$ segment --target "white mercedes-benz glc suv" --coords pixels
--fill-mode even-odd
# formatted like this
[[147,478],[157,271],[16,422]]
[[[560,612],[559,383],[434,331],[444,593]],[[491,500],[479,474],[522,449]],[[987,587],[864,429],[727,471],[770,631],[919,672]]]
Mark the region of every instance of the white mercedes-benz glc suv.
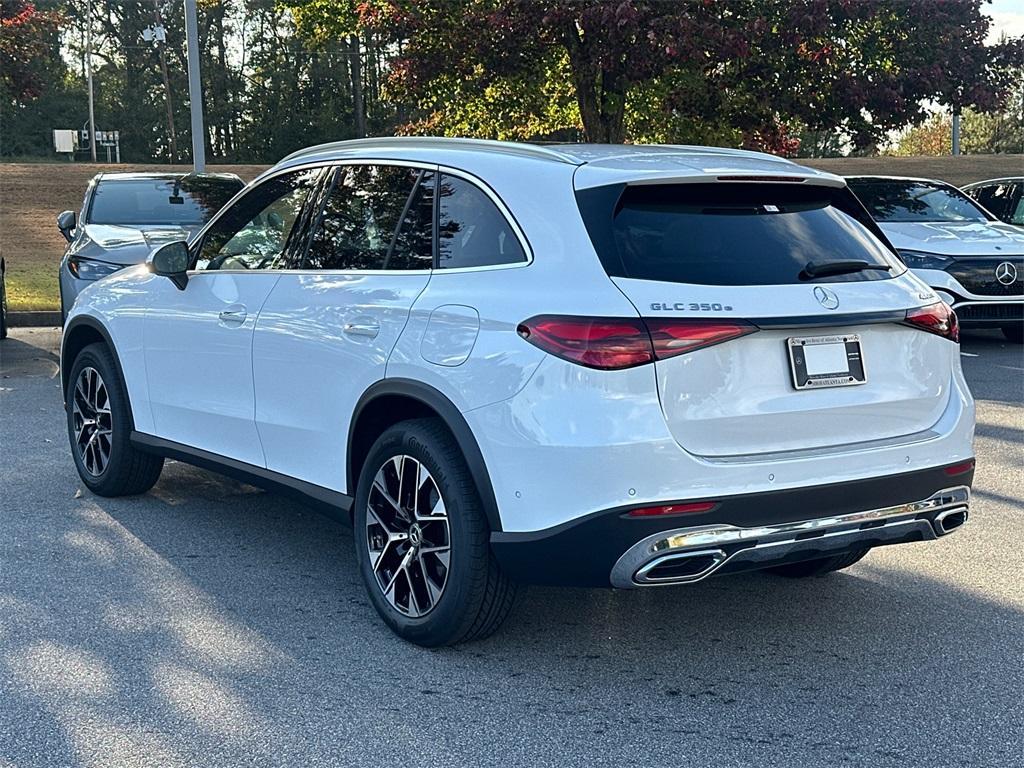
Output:
[[84,289],[70,313],[62,345],[62,376],[73,457],[85,486],[101,496],[139,494],[156,484],[166,456],[214,469],[256,484],[299,494],[352,521],[358,565],[374,607],[395,633],[417,644],[442,645],[485,636],[500,625],[521,582],[627,588],[688,583],[753,568],[806,577],[850,566],[875,546],[940,538],[966,522],[973,471],[973,402],[961,372],[956,316],[931,289],[909,272],[842,179],[763,154],[699,147],[581,145],[550,147],[468,140],[404,138],[341,142],[294,153],[248,186],[188,243],[164,244],[146,264],[122,270]]

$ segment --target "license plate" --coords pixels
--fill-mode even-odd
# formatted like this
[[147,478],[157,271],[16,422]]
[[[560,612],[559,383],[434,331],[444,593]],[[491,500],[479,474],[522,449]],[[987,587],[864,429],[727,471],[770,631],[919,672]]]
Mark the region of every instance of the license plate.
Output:
[[793,385],[798,390],[858,385],[865,383],[866,378],[859,334],[791,338],[787,341]]

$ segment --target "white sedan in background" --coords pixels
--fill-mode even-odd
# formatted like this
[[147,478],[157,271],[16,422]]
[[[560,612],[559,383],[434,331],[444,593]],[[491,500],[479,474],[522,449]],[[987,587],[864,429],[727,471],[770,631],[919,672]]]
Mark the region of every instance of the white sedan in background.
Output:
[[1017,343],[1024,341],[1024,231],[1001,221],[961,191],[941,181],[897,177],[862,176],[846,178],[849,187],[860,199],[908,266],[956,310],[962,327],[1000,328],[1008,339]]

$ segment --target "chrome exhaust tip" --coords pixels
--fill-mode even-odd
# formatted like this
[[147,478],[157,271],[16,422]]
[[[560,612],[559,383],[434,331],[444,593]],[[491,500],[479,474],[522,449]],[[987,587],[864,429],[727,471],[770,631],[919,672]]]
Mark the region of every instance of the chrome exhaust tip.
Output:
[[968,519],[968,511],[966,507],[961,507],[944,511],[935,517],[933,522],[933,526],[937,536],[943,536],[953,532],[965,524]]
[[688,583],[703,579],[719,568],[728,557],[722,549],[703,550],[663,555],[653,559],[638,570],[632,579],[637,583],[643,585]]

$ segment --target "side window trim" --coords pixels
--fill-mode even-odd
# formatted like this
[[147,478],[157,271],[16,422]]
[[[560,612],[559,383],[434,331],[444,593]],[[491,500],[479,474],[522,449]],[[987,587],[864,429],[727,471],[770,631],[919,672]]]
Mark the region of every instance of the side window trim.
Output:
[[[288,261],[296,265],[273,271],[303,272],[308,270],[306,263],[310,241],[320,221],[328,195],[347,167],[359,165],[386,165],[419,169],[420,175],[407,203],[412,200],[425,171],[432,171],[439,175],[446,174],[465,180],[484,194],[496,207],[515,235],[526,256],[525,261],[503,264],[439,269],[439,226],[440,194],[435,194],[433,202],[433,268],[426,272],[435,271],[456,274],[462,272],[524,268],[533,263],[534,251],[518,221],[498,194],[482,179],[462,169],[426,162],[386,159],[360,158],[331,163],[320,162],[286,167],[259,180],[261,185],[288,173],[319,168],[331,172],[315,185],[309,199],[315,198],[316,217],[307,219],[301,256]],[[195,265],[208,231],[216,224],[230,206],[244,199],[258,188],[254,186],[242,191],[209,221],[190,244],[190,274],[197,273]],[[372,273],[410,272],[409,270],[368,270]],[[353,270],[317,270],[318,273],[330,272],[347,273]],[[289,237],[289,248],[295,234],[294,230]]]

